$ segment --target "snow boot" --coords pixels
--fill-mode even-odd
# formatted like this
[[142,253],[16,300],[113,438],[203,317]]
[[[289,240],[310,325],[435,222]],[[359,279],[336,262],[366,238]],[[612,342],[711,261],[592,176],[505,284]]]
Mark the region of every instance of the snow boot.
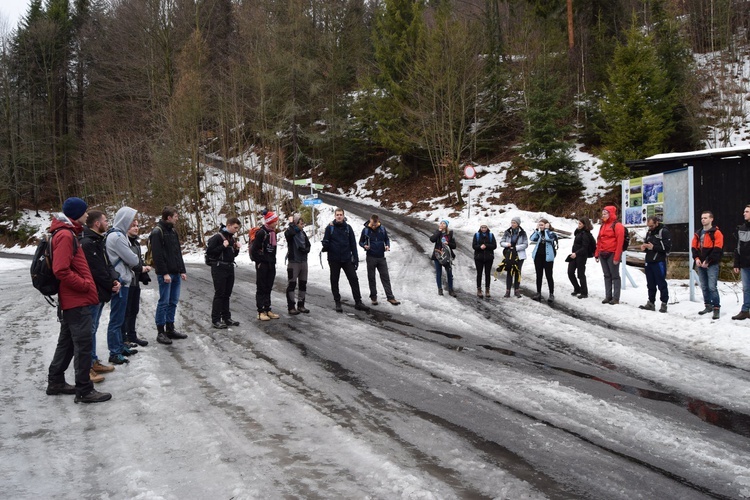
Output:
[[443,296],[444,294],[443,290],[444,289],[440,288],[438,290],[438,295]]
[[261,321],[270,321],[271,318],[270,318],[266,312],[259,312],[257,318]]
[[186,339],[188,336],[185,334],[175,330],[174,323],[166,323],[165,327],[167,337],[171,339]]
[[281,316],[277,314],[269,310],[270,311],[266,311],[266,315],[267,315],[269,319],[279,319],[280,317]]
[[291,315],[296,315],[300,314],[300,311],[293,307],[288,309],[288,314]]
[[490,299],[491,297],[490,293],[490,289],[488,288],[486,288],[485,291],[485,297],[486,299]]
[[712,319],[715,320],[721,319],[720,318],[720,310],[718,307],[714,307],[716,308],[713,308],[713,312]]
[[749,318],[750,318],[750,313],[747,311],[742,311],[730,319],[735,320],[743,320]]
[[647,301],[647,302],[645,305],[639,306],[639,309],[653,311],[655,311],[655,305],[653,302],[649,301]]
[[172,341],[166,334],[164,325],[157,325],[157,342],[163,344],[167,345],[172,344]]
[[548,302],[554,302],[555,300],[554,294],[551,293],[548,298]]
[[662,302],[659,311],[661,313],[666,313],[668,308],[668,304],[666,302]]
[[357,310],[364,311],[369,311],[370,309],[369,307],[365,305],[362,301],[356,301],[355,304],[354,308]]
[[306,313],[304,314],[310,313],[310,310],[306,308],[305,309],[304,302],[298,302],[297,305],[297,310],[301,313]]
[[517,298],[521,298],[522,296],[521,291],[520,293],[520,288],[515,288],[515,297]]
[[457,297],[457,296],[456,292],[452,289],[448,289],[450,290],[448,291],[449,295],[453,297]]
[[336,301],[335,304],[335,311],[340,313],[344,312],[343,311],[342,305],[340,301]]
[[533,301],[534,300],[540,302],[542,298],[541,293],[537,293],[531,297]]
[[698,313],[700,315],[704,315],[712,312],[713,310],[712,306],[709,304],[705,304],[705,306],[703,310]]
[[477,288],[477,296],[478,298],[482,298],[484,297],[481,288]]
[[504,298],[509,298],[511,295],[511,291],[510,289],[506,289],[506,291],[504,295]]

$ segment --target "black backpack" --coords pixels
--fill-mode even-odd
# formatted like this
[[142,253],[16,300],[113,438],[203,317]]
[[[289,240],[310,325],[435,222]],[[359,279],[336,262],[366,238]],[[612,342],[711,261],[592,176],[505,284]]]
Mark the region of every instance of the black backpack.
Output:
[[[206,244],[206,246],[204,250],[204,261],[207,266],[212,266],[218,262],[219,261],[223,260],[223,248],[222,250],[222,254],[218,260],[209,256],[207,252],[208,252],[208,244]],[[224,241],[228,239],[220,232],[218,234],[221,236]]]
[[[54,301],[51,297],[58,294],[59,290],[60,282],[55,276],[52,269],[52,247],[51,242],[55,233],[62,229],[58,229],[52,233],[43,235],[38,244],[30,268],[30,272],[32,284],[45,298],[50,305],[55,305]],[[69,229],[73,235],[73,254],[74,256],[78,248],[78,244],[77,237],[73,231]]]
[[[626,250],[627,252],[630,242],[630,234],[628,230],[628,229],[623,226],[624,231],[624,235],[623,244],[621,251],[625,252]],[[616,221],[612,226],[613,231],[616,236],[616,227],[618,223]]]
[[597,243],[595,238],[593,236],[590,231],[585,231],[585,234],[589,241],[589,243],[587,249],[587,257],[592,259],[595,255]]

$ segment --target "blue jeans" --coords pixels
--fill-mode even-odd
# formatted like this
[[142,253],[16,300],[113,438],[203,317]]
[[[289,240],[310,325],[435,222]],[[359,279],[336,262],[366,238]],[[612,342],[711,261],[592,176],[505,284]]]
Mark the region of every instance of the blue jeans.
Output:
[[91,312],[92,322],[92,350],[91,354],[92,360],[92,364],[98,360],[96,353],[96,332],[97,332],[101,316],[104,306],[104,302],[95,305],[89,306]]
[[[435,266],[437,287],[442,290],[442,271],[443,267],[437,260],[433,260]],[[453,290],[453,283],[452,266],[448,266],[444,269],[446,269],[447,279],[449,292]]]
[[696,267],[696,271],[699,277],[702,292],[704,301],[704,304],[713,306],[715,308],[720,308],[720,297],[718,291],[719,264],[711,264],[708,268]]
[[741,311],[750,312],[750,268],[741,268],[740,271],[743,288],[743,303]]
[[111,307],[110,316],[107,332],[107,339],[110,356],[121,354],[123,350],[122,327],[125,317],[129,288],[123,286],[118,294],[113,294],[110,304]]
[[162,326],[168,323],[173,324],[175,321],[175,314],[180,295],[180,274],[170,274],[171,279],[171,283],[165,283],[163,275],[158,275],[159,296],[155,316],[155,322],[157,326]]

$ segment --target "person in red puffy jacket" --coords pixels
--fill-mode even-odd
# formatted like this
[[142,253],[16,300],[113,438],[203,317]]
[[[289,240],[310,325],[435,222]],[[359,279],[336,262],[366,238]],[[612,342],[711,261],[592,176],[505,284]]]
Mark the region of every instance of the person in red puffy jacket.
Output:
[[601,215],[602,220],[597,241],[595,256],[596,260],[601,263],[604,276],[605,288],[605,298],[601,303],[614,305],[619,303],[621,284],[619,267],[622,257],[622,250],[626,232],[625,227],[617,221],[617,209],[613,206],[605,206]]

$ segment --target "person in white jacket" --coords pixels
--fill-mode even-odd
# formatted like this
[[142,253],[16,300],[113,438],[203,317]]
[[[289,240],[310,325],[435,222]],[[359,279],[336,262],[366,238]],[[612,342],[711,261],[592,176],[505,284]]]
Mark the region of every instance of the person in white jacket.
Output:
[[127,357],[138,352],[125,345],[122,336],[122,327],[125,317],[127,305],[129,288],[134,278],[133,268],[140,272],[141,261],[131,248],[127,233],[134,225],[138,225],[136,218],[137,213],[135,209],[126,206],[118,210],[115,216],[113,226],[107,234],[105,239],[106,245],[106,253],[109,261],[119,276],[121,287],[119,293],[113,295],[110,304],[111,308],[109,322],[107,330],[107,338],[109,353],[109,363],[120,364],[128,363]]

